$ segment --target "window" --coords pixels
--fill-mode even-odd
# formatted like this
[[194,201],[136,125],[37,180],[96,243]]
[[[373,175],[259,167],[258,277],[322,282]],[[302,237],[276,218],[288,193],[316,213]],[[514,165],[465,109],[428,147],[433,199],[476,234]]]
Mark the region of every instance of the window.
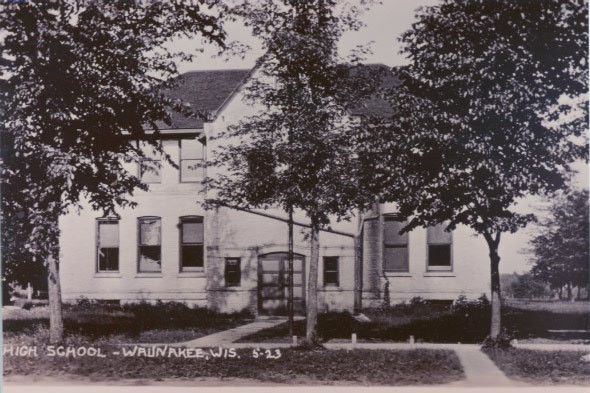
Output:
[[138,267],[138,272],[161,272],[161,221],[159,217],[141,217],[139,221]]
[[324,264],[324,286],[339,286],[339,270],[338,272],[339,258],[337,257],[332,256],[323,258]]
[[408,242],[408,233],[400,234],[400,230],[408,223],[404,221],[400,221],[396,215],[388,215],[384,217],[384,245],[383,268],[385,271],[398,272],[409,272]]
[[144,183],[161,183],[161,153],[155,150],[155,147],[145,142],[141,142],[141,148],[144,154],[144,158],[141,161],[139,168],[139,175],[141,179]]
[[203,158],[204,154],[203,144],[196,139],[184,139],[180,141],[180,182],[201,182],[204,178]]
[[452,270],[452,254],[451,250],[452,244],[452,233],[445,231],[447,224],[441,224],[427,228],[428,258],[428,270],[433,270],[437,271]]
[[119,224],[117,219],[99,219],[97,222],[97,272],[114,272],[119,271]]
[[225,258],[225,283],[226,287],[237,287],[241,285],[241,258]]
[[203,217],[195,216],[190,217],[185,217],[181,218],[180,229],[180,271],[202,271],[204,266],[203,245],[204,234],[203,221]]

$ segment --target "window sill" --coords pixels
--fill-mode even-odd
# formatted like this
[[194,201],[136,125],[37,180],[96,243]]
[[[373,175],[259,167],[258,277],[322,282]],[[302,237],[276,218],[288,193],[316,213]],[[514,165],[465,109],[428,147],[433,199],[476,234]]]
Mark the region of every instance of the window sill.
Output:
[[433,272],[428,272],[424,273],[423,277],[456,277],[455,273],[451,271],[446,271],[448,272],[442,271],[431,271]]
[[385,272],[386,277],[412,277],[412,274],[408,272]]
[[323,288],[324,291],[327,292],[342,292],[343,290],[340,286],[330,285],[325,285]]
[[203,271],[196,271],[192,272],[190,271],[188,272],[179,272],[177,276],[177,277],[182,278],[205,278],[206,276],[205,272]]
[[122,276],[120,272],[96,272],[94,275],[95,278],[121,278]]
[[163,278],[163,274],[159,272],[151,273],[147,273],[136,273],[135,278]]

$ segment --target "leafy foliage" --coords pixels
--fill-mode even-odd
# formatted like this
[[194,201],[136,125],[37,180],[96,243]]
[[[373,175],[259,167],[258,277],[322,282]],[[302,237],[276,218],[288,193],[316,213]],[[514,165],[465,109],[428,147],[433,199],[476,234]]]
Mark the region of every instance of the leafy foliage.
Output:
[[588,79],[588,3],[582,0],[560,1],[532,1],[482,0],[458,1],[445,0],[438,5],[422,8],[417,15],[418,21],[401,37],[403,54],[408,56],[410,64],[397,70],[402,86],[391,90],[391,102],[398,112],[387,122],[382,122],[375,130],[374,144],[367,144],[367,162],[378,162],[374,171],[383,200],[398,202],[402,218],[411,217],[405,230],[442,223],[451,231],[458,225],[470,227],[485,238],[490,251],[493,316],[492,331],[494,336],[500,333],[499,243],[502,233],[516,231],[535,219],[533,215],[519,213],[514,207],[521,198],[555,191],[564,187],[572,161],[588,157],[587,142],[584,138],[588,122],[587,103]]
[[531,241],[533,256],[532,261],[533,265],[532,272],[535,276],[550,283],[553,288],[560,288],[567,284],[582,287],[588,287],[590,260],[589,250],[590,246],[589,195],[587,190],[578,191],[574,190],[555,197],[549,210],[550,216],[539,228],[539,233]]
[[173,85],[177,72],[176,61],[191,57],[166,50],[166,42],[179,35],[200,35],[207,41],[223,44],[224,34],[207,0],[195,1],[150,2],[130,0],[102,1],[70,0],[58,2],[8,2],[0,5],[0,30],[4,31],[0,44],[0,112],[3,118],[0,131],[2,139],[2,227],[2,240],[4,277],[23,281],[33,266],[42,266],[48,256],[58,257],[58,217],[72,208],[79,208],[79,200],[84,197],[94,209],[113,215],[116,206],[134,206],[127,196],[137,188],[147,189],[124,165],[139,161],[144,153],[128,140],[140,137],[150,140],[157,150],[158,132],[146,137],[145,128],[157,129],[157,121],[169,121],[168,110],[186,111],[182,105],[165,97],[160,90]]
[[365,132],[361,122],[350,119],[353,109],[361,106],[362,100],[370,97],[379,84],[380,69],[364,67],[356,56],[347,63],[337,55],[337,44],[343,32],[359,27],[356,7],[347,7],[348,3],[331,0],[300,1],[296,0],[267,1],[246,2],[232,11],[245,18],[255,37],[259,38],[266,53],[260,60],[245,95],[253,108],[260,108],[258,112],[218,135],[224,142],[223,148],[216,151],[210,164],[218,169],[217,175],[207,180],[217,195],[209,200],[209,204],[246,208],[277,206],[288,212],[299,210],[305,213],[311,223],[310,239],[311,253],[307,297],[307,340],[311,345],[316,340],[317,326],[317,283],[319,259],[319,229],[328,226],[333,215],[338,219],[349,218],[353,209],[365,207],[375,198],[359,185],[359,172],[363,167],[358,164],[357,140]]
[[562,96],[580,96],[588,91],[587,66],[587,2],[583,1],[443,1],[440,5],[424,8],[417,14],[418,22],[402,36],[403,50],[412,63],[398,71],[403,84],[392,91],[392,102],[398,111],[387,130],[387,149],[398,154],[384,155],[391,160],[382,163],[385,168],[395,167],[385,181],[385,198],[397,201],[405,215],[413,215],[409,228],[449,221],[449,229],[464,224],[483,234],[515,231],[534,218],[529,215],[522,215],[511,209],[519,197],[562,189],[571,162],[587,156],[586,143],[578,138],[584,135],[588,113],[562,121],[557,125],[547,121],[558,118],[562,112],[574,108],[559,104]]
[[347,218],[353,208],[371,202],[369,197],[360,191],[355,179],[358,166],[355,162],[355,135],[361,132],[360,122],[346,121],[352,109],[361,106],[362,99],[369,97],[378,86],[381,70],[363,67],[356,57],[346,64],[337,56],[337,42],[344,31],[359,27],[353,9],[344,14],[337,14],[337,4],[333,0],[304,2],[285,0],[246,3],[234,9],[235,13],[244,17],[256,37],[261,38],[266,54],[260,61],[246,94],[250,103],[261,108],[261,112],[248,118],[217,137],[231,141],[217,151],[211,165],[224,169],[218,177],[209,179],[211,185],[218,191],[217,198],[209,202],[245,207],[281,206],[286,212],[292,207],[304,211],[316,226],[329,224],[331,215]]
[[512,292],[515,298],[538,298],[549,294],[548,286],[546,282],[535,277],[530,273],[524,273],[526,274],[519,275],[516,282],[512,283]]

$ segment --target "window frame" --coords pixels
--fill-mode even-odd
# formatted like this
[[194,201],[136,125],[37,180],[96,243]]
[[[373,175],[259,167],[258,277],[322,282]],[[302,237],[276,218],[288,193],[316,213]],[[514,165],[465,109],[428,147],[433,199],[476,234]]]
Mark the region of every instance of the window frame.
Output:
[[[162,171],[163,167],[162,160],[162,152],[156,152],[157,157],[144,157],[140,159],[140,162],[138,162],[138,169],[137,171],[138,177],[143,183],[148,184],[162,184]],[[159,170],[158,172],[159,176],[159,181],[144,181],[142,177],[144,173],[142,169],[143,163],[148,161],[160,163],[158,164]],[[138,140],[137,143],[138,148],[144,152],[144,156],[146,155],[145,150],[146,147],[155,148],[147,142]],[[163,150],[163,144],[162,140],[159,140],[158,143]]]
[[[395,221],[403,223],[406,222],[399,219],[399,214],[393,213],[388,214],[383,214],[383,225],[381,233],[383,237],[382,246],[383,248],[382,263],[381,263],[383,272],[390,273],[410,273],[410,233],[406,231],[407,237],[406,243],[387,243],[385,239],[386,221]],[[389,269],[385,267],[385,250],[388,248],[404,248],[405,250],[407,265],[406,269]]]
[[[104,273],[120,273],[120,219],[116,217],[103,217],[96,219],[95,230],[95,254],[96,252],[95,261],[95,273],[103,274]],[[117,270],[100,270],[100,227],[101,223],[109,223],[114,221],[117,225],[117,231],[118,243],[117,252],[118,256],[117,261]]]
[[[162,274],[163,269],[162,246],[162,218],[158,216],[142,216],[137,218],[137,265],[136,269],[137,273],[146,274]],[[145,220],[158,220],[160,223],[159,229],[160,231],[160,237],[159,235],[160,242],[159,246],[160,250],[160,271],[142,271],[140,267],[141,255],[141,246],[142,248],[141,239],[141,223]]]
[[[324,256],[323,259],[323,281],[324,287],[340,287],[340,263],[339,256]],[[336,270],[332,270],[328,271],[326,268],[326,259],[328,259],[329,258],[334,258],[336,262]],[[336,273],[336,283],[327,283],[326,280],[326,273]]]
[[[430,242],[428,234],[428,230],[433,226],[426,228],[426,272],[454,272],[454,236],[453,231],[449,231],[450,237],[450,243]],[[450,260],[449,266],[430,266],[430,245],[434,246],[449,245],[449,256]],[[444,225],[446,229],[447,224],[446,222],[442,224],[436,224],[439,225]]]
[[[241,265],[241,257],[225,257],[224,262],[224,281],[225,287],[229,288],[234,287],[241,287],[242,278]],[[230,261],[231,260],[236,260],[237,262],[238,269],[237,273],[238,277],[237,283],[233,282],[230,285],[228,282],[228,261]]]
[[[179,243],[178,241],[179,249],[179,273],[187,273],[204,272],[205,270],[206,259],[205,250],[205,221],[204,216],[196,215],[190,215],[186,216],[179,217]],[[202,267],[183,267],[183,245],[201,245],[202,251]],[[187,222],[200,223],[203,225],[203,239],[202,243],[183,243],[183,224]]]
[[[194,183],[192,184],[199,183],[203,183],[206,177],[206,167],[204,166],[201,168],[202,172],[202,180],[191,180],[189,181],[183,180],[182,169],[182,165],[184,160],[191,161],[196,161],[200,160],[203,165],[205,162],[205,144],[200,141],[199,139],[195,138],[187,138],[185,139],[179,139],[178,143],[179,149],[179,171],[178,169],[179,175],[179,183],[189,183],[187,184]],[[183,140],[194,140],[201,145],[202,153],[202,159],[183,159]]]

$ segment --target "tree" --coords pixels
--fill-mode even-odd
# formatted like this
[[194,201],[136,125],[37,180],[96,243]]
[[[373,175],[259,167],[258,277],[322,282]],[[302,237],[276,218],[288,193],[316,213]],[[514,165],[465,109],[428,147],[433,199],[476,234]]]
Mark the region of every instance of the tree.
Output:
[[530,273],[525,273],[518,276],[517,281],[512,283],[511,288],[515,298],[521,298],[529,298],[527,299],[538,298],[544,296],[548,294],[548,287],[546,282],[535,277]]
[[[373,172],[384,200],[398,202],[402,218],[412,217],[406,229],[445,223],[450,231],[463,224],[483,236],[488,246],[491,274],[492,312],[490,336],[495,341],[501,329],[500,311],[501,305],[499,271],[500,256],[498,250],[502,233],[516,231],[535,219],[533,215],[519,213],[515,205],[522,198],[563,188],[571,163],[579,158],[587,159],[586,141],[581,141],[588,123],[587,111],[588,71],[588,4],[581,0],[562,1],[444,0],[439,5],[423,8],[417,12],[417,21],[401,38],[403,52],[411,63],[397,70],[402,85],[389,93],[397,113],[373,132],[374,143],[367,146],[367,162],[378,162]],[[563,97],[581,97],[582,116],[574,116],[578,106],[564,104]],[[566,112],[573,115],[567,118],[559,117]]]
[[[144,155],[139,148],[129,143],[129,139],[145,138],[159,151],[157,121],[169,122],[168,109],[186,112],[181,104],[166,98],[160,90],[173,85],[177,73],[176,60],[189,60],[191,56],[170,52],[164,45],[178,35],[199,35],[211,42],[222,44],[224,36],[212,7],[216,4],[208,0],[156,2],[137,0],[71,0],[56,2],[9,2],[1,5],[0,28],[3,33],[0,45],[1,94],[0,111],[3,119],[1,132],[3,149],[2,166],[3,194],[3,227],[19,222],[24,235],[15,236],[3,231],[3,262],[8,266],[17,266],[20,247],[26,249],[35,264],[44,264],[47,270],[50,312],[50,342],[59,342],[63,337],[59,275],[59,217],[71,209],[78,209],[82,197],[95,209],[113,215],[117,206],[135,206],[127,197],[137,188],[148,189],[140,180],[124,168],[124,164],[140,160]],[[146,135],[144,128],[156,130],[153,134]]]
[[568,299],[572,300],[572,287],[577,286],[579,297],[581,287],[588,287],[590,258],[589,252],[590,248],[589,215],[589,195],[588,190],[574,190],[560,195],[553,199],[553,203],[549,210],[550,215],[539,227],[539,232],[531,241],[533,256],[531,260],[533,264],[532,271],[535,277],[542,279],[550,283],[552,288],[562,288],[567,285],[568,291]]
[[[365,206],[373,199],[359,190],[356,173],[358,168],[355,150],[356,135],[361,129],[360,123],[349,119],[351,109],[359,106],[362,99],[369,96],[377,85],[379,71],[361,66],[357,58],[345,65],[337,55],[337,42],[344,31],[360,27],[357,19],[358,9],[334,0],[299,1],[295,0],[248,2],[234,10],[252,28],[254,36],[260,38],[266,53],[257,66],[258,77],[253,78],[247,92],[247,99],[262,110],[220,135],[225,145],[216,152],[211,164],[219,169],[219,175],[209,179],[209,183],[218,193],[209,203],[244,208],[256,208],[279,205],[286,213],[293,209],[304,211],[311,223],[310,235],[311,252],[307,298],[307,320],[306,341],[310,344],[317,344],[317,290],[320,230],[329,225],[331,216],[335,216],[339,219],[348,218],[354,208]],[[344,10],[337,8],[344,5]]]

